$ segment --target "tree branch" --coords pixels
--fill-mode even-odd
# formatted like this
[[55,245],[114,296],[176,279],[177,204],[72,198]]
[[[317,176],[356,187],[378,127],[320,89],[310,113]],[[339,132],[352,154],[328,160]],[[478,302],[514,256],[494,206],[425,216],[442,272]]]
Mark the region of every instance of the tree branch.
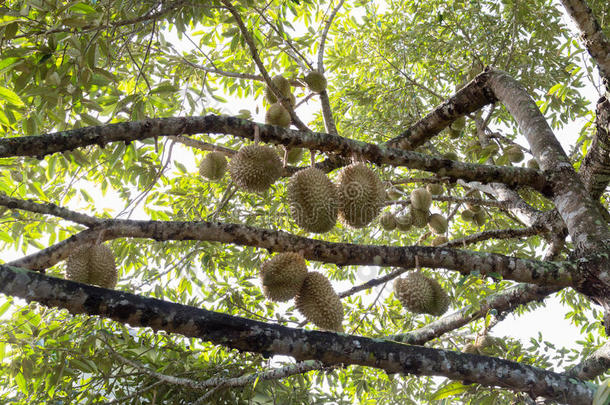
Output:
[[543,192],[546,190],[546,179],[540,172],[532,169],[464,163],[419,153],[390,148],[329,134],[292,130],[270,125],[265,125],[238,118],[209,115],[201,117],[180,117],[162,118],[82,128],[37,136],[6,138],[0,138],[0,157],[23,156],[34,156],[41,159],[46,155],[95,144],[102,146],[110,142],[123,141],[127,143],[137,140],[161,136],[189,135],[199,133],[215,133],[228,134],[247,139],[253,139],[255,126],[260,127],[260,141],[294,147],[302,147],[329,153],[334,153],[349,158],[359,156],[376,164],[386,164],[436,172],[439,176],[470,181],[495,182],[502,182],[510,186],[528,185]]
[[581,363],[565,371],[564,374],[569,377],[574,377],[583,380],[591,380],[598,376],[603,374],[610,369],[610,342],[606,342],[606,343],[581,362]]
[[299,360],[317,360],[326,365],[359,365],[381,369],[387,372],[446,377],[450,379],[530,393],[575,405],[590,405],[594,390],[574,378],[501,359],[408,345],[377,339],[326,332],[300,330],[223,314],[179,304],[91,286],[47,276],[15,267],[0,265],[0,292],[45,305],[66,309],[73,314],[83,313],[105,317],[133,326],[146,327],[197,338],[238,350],[261,353],[265,355],[287,355]]
[[596,131],[586,156],[584,158],[580,167],[579,174],[586,188],[594,199],[598,200],[605,190],[610,180],[610,101],[605,97],[601,97],[597,104],[596,113]]
[[0,206],[4,206],[10,209],[18,209],[43,214],[52,215],[58,217],[80,224],[90,227],[92,226],[101,224],[104,220],[99,218],[79,213],[56,205],[52,203],[38,203],[31,200],[23,200],[7,196],[6,194],[0,193]]
[[151,238],[158,241],[169,240],[189,240],[212,241],[267,249],[271,252],[300,252],[306,259],[341,265],[363,265],[392,266],[410,268],[416,267],[416,257],[420,266],[431,268],[444,268],[458,271],[463,274],[469,274],[475,270],[484,275],[491,273],[498,274],[504,278],[516,281],[565,287],[577,282],[578,274],[574,274],[574,265],[569,262],[547,263],[489,253],[485,254],[457,249],[416,246],[392,246],[360,245],[345,243],[336,243],[296,236],[287,232],[266,230],[244,225],[207,222],[147,221],[112,219],[106,219],[102,224],[95,226],[41,251],[9,263],[16,266],[39,270],[47,268],[66,258],[78,246],[98,240],[108,240],[122,237]]
[[527,227],[529,228],[515,229],[509,229],[489,230],[480,232],[457,239],[456,238],[438,246],[443,247],[458,247],[491,239],[507,239],[528,237],[540,234],[541,233],[541,229],[537,227]]
[[585,47],[598,66],[601,75],[607,89],[610,91],[610,42],[605,36],[601,28],[592,11],[584,0],[561,0],[565,8],[577,26],[580,31]]
[[518,306],[526,304],[532,301],[541,301],[549,295],[561,289],[557,287],[540,286],[529,284],[518,284],[499,293],[491,295],[485,298],[477,305],[476,309],[472,306],[468,306],[433,322],[417,330],[403,334],[387,337],[389,339],[410,344],[422,345],[431,340],[439,337],[448,332],[463,326],[475,320],[486,316],[490,310],[495,309],[499,314],[516,309]]

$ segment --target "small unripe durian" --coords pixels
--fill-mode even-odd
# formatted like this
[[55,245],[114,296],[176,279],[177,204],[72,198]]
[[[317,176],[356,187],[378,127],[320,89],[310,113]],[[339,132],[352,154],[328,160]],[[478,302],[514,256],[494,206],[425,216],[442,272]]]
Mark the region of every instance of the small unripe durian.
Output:
[[480,210],[474,213],[474,221],[478,226],[482,226],[485,224],[486,220],[486,215],[484,210],[480,209]]
[[432,195],[427,189],[423,188],[419,188],[412,191],[410,198],[413,209],[423,211],[428,211],[431,205],[432,201]]
[[308,87],[310,91],[320,93],[326,89],[327,85],[327,81],[325,77],[322,73],[315,71],[311,71],[303,78]]
[[118,275],[113,252],[108,246],[101,244],[96,244],[92,245],[86,245],[78,247],[68,258],[66,264],[66,278],[70,280],[99,286],[112,289],[116,286]]
[[437,246],[441,245],[448,242],[448,238],[447,237],[443,235],[440,235],[436,237],[431,241],[431,245],[436,247]]
[[241,148],[237,154],[233,156],[228,166],[231,177],[238,187],[250,192],[260,192],[265,191],[281,176],[283,169],[282,163],[278,155],[273,148],[261,145],[249,145]]
[[468,209],[464,209],[461,213],[461,217],[464,221],[471,222],[474,220],[474,213],[472,210]]
[[328,178],[325,173],[315,167],[312,167],[299,171],[290,177],[287,189],[287,197],[292,217],[298,226],[309,232],[320,233],[327,232],[333,228],[336,222],[338,214],[338,195],[336,187]]
[[428,221],[428,217],[429,215],[428,211],[423,211],[416,209],[412,209],[411,212],[411,217],[412,225],[419,228],[423,228],[427,225]]
[[411,312],[418,313],[425,313],[437,316],[441,315],[448,309],[450,300],[447,294],[436,280],[429,278],[418,272],[410,272],[405,278],[397,279],[394,284],[394,291],[396,296],[403,306]]
[[227,165],[227,161],[223,153],[215,151],[206,154],[200,163],[199,168],[199,172],[202,177],[211,181],[216,181],[221,179],[226,171]]
[[291,120],[290,113],[279,103],[274,103],[268,109],[265,116],[265,120],[266,124],[274,125],[286,128],[290,126]]
[[292,252],[279,253],[269,260],[263,263],[260,270],[260,276],[263,292],[266,298],[275,301],[287,301],[295,297],[301,288],[304,280],[307,275],[307,267],[304,259],[300,254]]
[[339,205],[339,217],[343,223],[354,228],[360,228],[367,225],[376,218],[380,211],[385,200],[385,189],[379,177],[370,169],[365,165],[361,163],[355,163],[344,168],[340,173],[338,179]]
[[516,145],[514,145],[505,149],[504,153],[512,163],[517,163],[524,159],[524,154],[520,147]]
[[531,169],[534,169],[538,170],[539,169],[539,165],[535,159],[532,159],[527,162],[527,167]]
[[301,161],[302,158],[304,153],[304,149],[302,148],[292,148],[288,151],[287,158],[287,162],[291,164],[295,164]]
[[380,223],[383,229],[387,231],[390,231],[396,228],[397,224],[397,220],[395,215],[390,212],[385,212],[387,213],[382,214],[380,218]]
[[477,346],[476,345],[472,343],[467,343],[462,350],[463,353],[476,354],[480,354],[480,353]]
[[443,234],[447,231],[448,225],[446,218],[440,214],[435,213],[428,216],[428,223],[429,227],[434,233],[439,234]]
[[441,195],[443,192],[443,187],[441,184],[435,183],[431,183],[426,186],[426,189],[433,195]]
[[400,231],[405,232],[409,230],[411,228],[412,224],[412,219],[410,215],[401,215],[397,217],[396,218],[396,228]]
[[388,200],[396,200],[402,197],[402,193],[395,189],[391,189],[386,192],[386,196]]
[[428,313],[434,298],[434,291],[427,278],[422,274],[418,272],[409,272],[406,277],[396,279],[394,283],[394,292],[397,298],[408,311],[416,313]]
[[[272,78],[272,82],[278,89],[283,96],[289,97],[291,93],[291,89],[290,82],[285,78],[281,75],[277,75]],[[278,99],[268,87],[265,90],[265,96],[268,102],[272,104],[277,103]]]
[[342,331],[343,309],[340,299],[334,290],[329,280],[322,274],[318,272],[309,272],[306,277],[300,290],[296,297],[295,302],[296,307],[306,319],[320,328],[333,331]]

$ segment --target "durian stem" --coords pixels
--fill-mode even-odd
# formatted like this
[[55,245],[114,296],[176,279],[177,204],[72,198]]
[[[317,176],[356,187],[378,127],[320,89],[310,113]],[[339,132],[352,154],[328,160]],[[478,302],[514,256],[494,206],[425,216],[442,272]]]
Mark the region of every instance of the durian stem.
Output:
[[310,150],[311,167],[315,167],[315,159],[316,151],[312,150]]
[[258,125],[254,125],[254,141],[256,145],[258,145],[260,141],[260,129]]
[[283,146],[284,152],[283,163],[283,167],[284,169],[287,165],[288,156],[289,150],[284,144]]

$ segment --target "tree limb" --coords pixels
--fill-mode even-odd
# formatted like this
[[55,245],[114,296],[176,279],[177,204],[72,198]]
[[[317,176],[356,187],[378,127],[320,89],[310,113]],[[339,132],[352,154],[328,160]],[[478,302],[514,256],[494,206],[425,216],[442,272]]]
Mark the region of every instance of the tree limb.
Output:
[[590,405],[594,391],[582,382],[553,372],[501,359],[409,345],[377,339],[326,332],[300,330],[223,314],[188,306],[68,281],[5,265],[0,265],[0,292],[45,305],[66,309],[73,314],[83,313],[105,317],[136,327],[149,327],[200,339],[242,351],[256,352],[265,355],[287,355],[299,360],[317,360],[326,365],[346,365],[351,364],[377,368],[387,372],[446,377],[450,379],[530,393],[574,405]]
[[121,237],[150,238],[160,241],[167,240],[189,240],[212,241],[267,249],[271,252],[300,252],[306,259],[341,265],[369,265],[413,268],[417,266],[416,257],[420,266],[431,268],[445,268],[465,274],[477,271],[484,275],[491,273],[498,274],[506,279],[529,283],[553,285],[561,287],[569,286],[578,281],[578,274],[574,274],[574,265],[569,262],[546,263],[496,254],[475,252],[455,249],[418,246],[394,246],[360,245],[345,243],[336,243],[296,236],[287,232],[266,230],[244,225],[207,222],[149,221],[106,219],[103,223],[38,252],[9,263],[11,265],[37,270],[45,269],[68,257],[71,252],[78,246],[98,240],[109,240]]
[[607,342],[599,348],[588,357],[584,359],[581,363],[565,371],[564,374],[569,377],[573,377],[585,380],[589,380],[603,374],[610,369],[610,342]]
[[539,171],[530,169],[465,163],[419,153],[390,148],[328,134],[306,131],[292,130],[270,125],[265,125],[238,118],[213,115],[201,117],[182,117],[162,118],[82,128],[37,136],[31,136],[8,138],[0,138],[0,157],[23,156],[34,156],[41,159],[46,155],[96,144],[102,146],[111,142],[122,141],[127,143],[137,140],[160,136],[185,135],[200,133],[215,133],[228,134],[247,139],[254,139],[254,127],[260,127],[260,141],[294,147],[302,147],[329,153],[335,153],[346,158],[359,156],[376,164],[386,164],[436,172],[440,176],[456,179],[460,178],[468,181],[503,182],[510,186],[528,185],[540,191],[546,190],[546,179]]
[[586,188],[594,199],[598,200],[605,190],[610,180],[610,101],[605,97],[601,97],[597,104],[596,113],[596,131],[586,156],[584,158],[580,167],[579,174]]

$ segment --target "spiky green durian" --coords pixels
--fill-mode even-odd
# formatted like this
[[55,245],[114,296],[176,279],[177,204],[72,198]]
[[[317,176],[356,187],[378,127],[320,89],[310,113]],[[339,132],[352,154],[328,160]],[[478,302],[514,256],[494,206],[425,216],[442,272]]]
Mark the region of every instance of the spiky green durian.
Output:
[[505,149],[504,153],[510,161],[510,162],[517,163],[523,160],[524,158],[524,154],[520,147],[516,145],[513,145]]
[[474,213],[474,217],[473,220],[478,226],[482,226],[485,224],[486,220],[486,214],[484,210],[482,209],[480,209],[480,210]]
[[440,235],[436,237],[431,241],[431,246],[438,246],[448,242],[448,238],[447,237],[443,235]]
[[385,212],[387,213],[382,214],[380,218],[380,223],[384,230],[389,231],[390,231],[396,228],[397,224],[397,220],[395,215],[390,212]]
[[[289,97],[291,93],[291,86],[289,81],[281,75],[277,75],[272,78],[272,83],[277,87],[281,94],[285,96],[285,97]],[[277,98],[270,89],[269,87],[266,87],[265,92],[265,96],[268,102],[272,104],[278,102]]]
[[409,230],[411,228],[412,224],[412,220],[411,215],[407,214],[403,214],[396,217],[396,228],[400,231],[405,232]]
[[221,179],[226,171],[227,165],[227,161],[224,154],[220,152],[215,151],[206,154],[200,163],[199,168],[199,172],[202,177],[208,180],[212,181],[216,181]]
[[304,280],[307,275],[307,267],[304,259],[300,254],[292,252],[284,252],[276,255],[262,264],[259,275],[265,297],[274,301],[287,301],[295,297],[301,288]]
[[312,167],[299,171],[290,177],[287,189],[287,197],[292,217],[298,226],[309,232],[319,233],[323,233],[332,229],[336,222],[338,214],[338,195],[336,187],[328,178],[325,173],[315,167]]
[[249,145],[241,148],[237,154],[233,156],[228,166],[231,177],[237,186],[247,191],[254,192],[261,192],[266,190],[281,176],[283,169],[282,163],[278,155],[273,148],[261,145]]
[[448,309],[450,300],[447,294],[435,280],[427,277],[419,272],[409,272],[406,277],[397,279],[394,283],[394,291],[396,296],[403,306],[408,310],[415,313],[425,313],[438,316],[443,314]]
[[342,222],[354,228],[360,228],[368,225],[371,221],[377,217],[385,201],[385,189],[379,177],[370,169],[365,165],[361,163],[356,163],[343,168],[338,177],[339,209],[339,217]]
[[325,77],[322,73],[315,71],[311,71],[303,78],[308,87],[310,91],[320,93],[326,89],[327,85],[327,81]]
[[463,220],[469,222],[475,221],[474,220],[474,213],[472,210],[468,209],[464,209],[460,214]]
[[397,298],[405,308],[411,312],[418,313],[428,313],[434,298],[434,290],[426,277],[422,274],[418,272],[409,272],[406,277],[396,279],[394,283],[394,293]]
[[396,200],[402,197],[402,193],[395,189],[391,189],[386,191],[386,199],[389,200]]
[[84,245],[77,248],[68,258],[66,264],[66,278],[73,281],[96,285],[106,288],[115,288],[118,277],[118,272],[116,267],[114,255],[111,249],[105,245],[101,244],[94,244],[92,245]]
[[428,211],[431,205],[432,201],[432,196],[430,192],[425,188],[419,188],[412,191],[410,196],[411,204],[412,208],[416,210],[423,211]]
[[291,121],[291,117],[289,112],[279,103],[273,103],[266,112],[265,119],[266,124],[274,125],[286,128],[290,126]]
[[535,159],[532,159],[528,161],[526,165],[527,165],[528,168],[537,170],[539,169],[539,165]]
[[296,297],[295,302],[296,307],[303,316],[309,321],[320,328],[333,331],[342,331],[343,309],[340,299],[334,290],[329,280],[322,274],[318,272],[309,272],[306,277],[299,292]]
[[439,234],[443,234],[447,231],[448,225],[446,218],[440,214],[435,213],[428,216],[428,226],[434,233]]
[[420,228],[424,228],[427,225],[428,221],[429,212],[427,211],[423,211],[416,209],[412,209],[410,212],[411,221],[413,226]]
[[435,195],[441,195],[443,192],[443,187],[441,184],[435,183],[431,183],[426,186],[426,188],[430,194]]

